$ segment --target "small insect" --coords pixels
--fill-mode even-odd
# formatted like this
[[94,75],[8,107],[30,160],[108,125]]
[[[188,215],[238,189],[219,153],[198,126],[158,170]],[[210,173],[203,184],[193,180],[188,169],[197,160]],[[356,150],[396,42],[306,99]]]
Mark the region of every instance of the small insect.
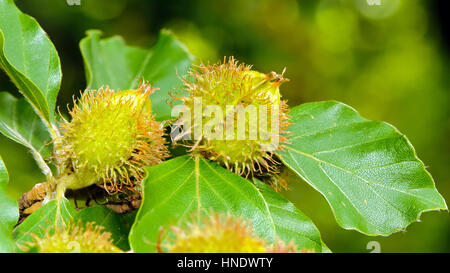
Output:
[[284,68],[281,74],[274,72],[273,71],[267,74],[266,75],[266,80],[272,82],[276,83],[276,86],[278,86],[285,82],[287,82],[290,80],[288,79],[283,77],[286,70],[286,68]]
[[18,201],[20,216],[19,223],[23,221],[26,217],[42,206],[42,202],[47,195],[51,190],[50,185],[46,182],[42,182],[44,183],[39,183],[34,186],[29,192],[24,193]]
[[140,207],[142,200],[142,196],[140,192],[136,191],[131,194],[125,197],[122,197],[121,200],[115,201],[109,201],[104,205],[109,208],[115,211],[116,213],[121,214],[127,213],[131,212]]
[[[77,200],[85,200],[85,207],[91,207],[90,202],[93,201],[97,204],[104,205],[118,213],[122,214],[134,211],[140,207],[142,197],[141,195],[141,191],[134,188],[132,189],[125,189],[121,192],[113,194],[108,193],[104,188],[98,185],[92,185],[92,186],[78,190],[71,190],[67,192],[66,197],[73,197],[76,209],[81,209],[84,207],[79,207]],[[46,196],[52,191],[51,187],[46,181],[35,185],[31,190],[23,194],[18,201],[19,206],[20,218],[18,224],[22,223],[27,217],[38,209],[43,205],[42,203]]]

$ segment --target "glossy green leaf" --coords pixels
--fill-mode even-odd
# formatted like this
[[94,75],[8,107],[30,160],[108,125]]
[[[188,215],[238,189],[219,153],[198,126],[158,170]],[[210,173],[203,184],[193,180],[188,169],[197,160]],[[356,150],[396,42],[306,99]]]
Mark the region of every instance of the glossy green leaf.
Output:
[[[242,217],[251,221],[255,233],[271,242],[277,237],[287,240],[293,240],[302,248],[313,248],[317,251],[321,251],[322,247],[319,233],[312,223],[291,204],[266,187],[262,194],[255,185],[214,163],[202,158],[193,159],[189,156],[182,156],[165,162],[147,169],[147,178],[143,181],[144,191],[143,201],[135,222],[130,233],[130,242],[132,249],[136,252],[154,252],[158,239],[160,227],[166,228],[170,225],[179,225],[186,221],[190,221],[193,214],[208,213],[212,210],[216,212],[230,213],[235,216]],[[288,215],[293,218],[287,220]]]
[[163,120],[171,118],[171,109],[167,102],[170,99],[169,92],[181,87],[182,83],[179,77],[187,73],[193,58],[188,52],[184,45],[177,41],[171,33],[165,30],[161,31],[155,46],[150,49],[143,49],[126,45],[122,38],[118,36],[114,36],[106,39],[101,39],[101,32],[92,30],[87,32],[87,37],[80,42],[80,47],[85,63],[85,67],[86,77],[89,89],[98,89],[99,87],[108,85],[111,89],[126,90],[136,88],[143,79],[151,82],[153,86],[160,89],[151,95],[152,104],[152,108],[158,120]]
[[98,225],[104,227],[104,231],[110,232],[114,244],[126,252],[130,249],[128,241],[128,235],[131,227],[124,216],[119,214],[108,208],[103,206],[96,206],[81,210],[74,218],[76,224],[79,219],[84,223],[90,222],[94,222]]
[[9,179],[7,171],[5,166],[1,157],[0,158],[0,221],[0,253],[11,252],[14,250],[14,242],[12,236],[12,231],[14,226],[17,222],[19,216],[19,212],[17,202],[6,194],[6,186]]
[[[26,246],[28,242],[33,242],[33,235],[40,237],[42,237],[45,235],[46,231],[51,232],[53,231],[56,225],[57,209],[57,200],[52,200],[34,212],[29,216],[19,225],[14,229],[13,233],[13,237],[16,243],[17,250],[20,251],[22,247]],[[64,198],[61,202],[60,211],[61,219],[67,224],[69,220],[75,216],[77,212],[70,204],[68,200]]]
[[43,119],[52,122],[54,117],[54,110],[62,76],[61,72],[60,61],[56,49],[46,34],[41,28],[34,18],[22,13],[15,5],[13,0],[0,0],[0,66],[6,73]]
[[361,117],[355,110],[341,103],[329,101],[304,104],[293,108],[291,112],[290,143],[285,150],[279,153],[283,162],[323,195],[329,203],[339,224],[346,229],[354,229],[369,235],[388,235],[395,231],[403,229],[413,221],[417,221],[423,211],[447,209],[446,203],[436,189],[432,178],[416,155],[414,150],[407,138],[392,126],[383,122],[371,121]]
[[326,245],[321,241],[320,234],[318,230],[311,220],[298,209],[292,203],[276,192],[270,187],[262,182],[255,179],[254,183],[260,191],[268,205],[274,223],[277,230],[277,234],[278,238],[285,242],[293,241],[297,245],[304,249],[313,249],[320,252],[330,252]]
[[260,191],[267,204],[276,229],[278,238],[287,243],[292,241],[303,249],[313,249],[317,252],[329,252],[329,250],[321,240],[319,231],[310,219],[295,207],[292,203],[276,192],[270,187],[262,182],[255,179],[254,183]]
[[48,157],[51,153],[51,147],[49,144],[51,138],[44,124],[34,111],[30,104],[24,99],[18,99],[6,92],[0,92],[0,131],[2,134],[16,142],[25,146],[31,150],[34,156]]

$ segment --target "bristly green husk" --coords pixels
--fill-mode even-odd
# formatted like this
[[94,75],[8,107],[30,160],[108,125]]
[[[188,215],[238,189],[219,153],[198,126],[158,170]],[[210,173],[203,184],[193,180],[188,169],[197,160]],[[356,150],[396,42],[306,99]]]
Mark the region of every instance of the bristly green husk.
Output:
[[[272,105],[279,105],[279,131],[274,133],[279,140],[278,151],[287,140],[285,135],[288,124],[288,110],[286,102],[281,100],[279,86],[286,81],[281,75],[274,73],[265,74],[251,70],[250,66],[239,64],[232,57],[222,63],[211,65],[202,64],[193,69],[184,80],[185,86],[184,90],[189,92],[189,96],[180,96],[174,98],[182,101],[194,114],[194,98],[201,97],[203,109],[208,105],[217,105],[221,107],[225,121],[227,114],[227,105],[235,106],[240,105],[244,107],[251,105],[259,106],[263,105],[267,106],[268,112],[267,129],[271,130],[270,110]],[[271,140],[263,140],[259,138],[253,141],[248,138],[243,140],[209,139],[204,137],[189,145],[193,152],[197,152],[209,159],[217,162],[238,174],[246,177],[250,175],[268,173],[277,173],[279,163],[274,156],[273,151],[266,151],[261,149],[261,144],[269,144]],[[208,123],[212,117],[202,117],[202,124]],[[259,126],[254,124],[250,124],[245,128],[247,137],[251,126]],[[237,133],[237,122],[234,122],[234,132]],[[190,133],[195,129],[191,128]],[[194,119],[192,123],[194,127]]]
[[59,227],[53,232],[46,231],[44,236],[42,238],[33,234],[34,241],[25,246],[22,246],[23,251],[34,249],[41,253],[118,253],[123,252],[112,243],[111,233],[103,231],[104,227],[96,225],[93,221],[85,224],[85,225],[80,221],[77,223],[69,222],[67,226]]
[[[254,234],[250,224],[245,220],[227,215],[214,213],[209,216],[202,216],[199,223],[193,222],[187,224],[185,228],[175,227],[170,227],[175,236],[169,241],[166,247],[168,252],[175,253],[261,253],[280,252],[278,253],[298,252],[297,246],[293,243],[286,244],[282,241],[278,240],[273,244],[269,244],[263,239]],[[160,245],[160,252],[162,250]]]
[[143,167],[160,163],[168,154],[161,125],[153,119],[151,112],[151,104],[148,97],[153,91],[151,86],[143,84],[136,90],[121,91],[117,93],[107,87],[96,90],[86,90],[70,112],[71,121],[65,121],[61,124],[62,132],[59,149],[57,155],[69,170],[65,184],[68,189],[78,189],[96,183],[104,186],[107,191],[112,192],[122,191],[124,188],[133,189],[143,177],[144,173]]

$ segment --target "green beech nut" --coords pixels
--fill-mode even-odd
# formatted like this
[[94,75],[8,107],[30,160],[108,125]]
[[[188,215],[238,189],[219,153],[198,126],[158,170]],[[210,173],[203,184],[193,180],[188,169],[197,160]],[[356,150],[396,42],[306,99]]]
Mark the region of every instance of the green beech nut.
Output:
[[[245,220],[227,215],[214,213],[209,216],[202,216],[198,223],[194,222],[188,223],[183,227],[170,227],[175,236],[171,239],[166,248],[170,253],[263,253],[280,252],[278,253],[298,252],[296,245],[292,243],[286,244],[282,241],[277,239],[275,243],[270,244],[265,240],[255,235],[249,223]],[[307,250],[303,250],[299,252],[304,252]]]
[[67,166],[65,174],[59,179],[59,183],[69,189],[77,189],[86,187],[95,183],[102,185],[110,192],[122,191],[126,188],[132,189],[140,182],[144,174],[143,167],[158,164],[168,155],[161,125],[155,121],[151,113],[151,103],[148,97],[153,90],[149,85],[142,84],[137,90],[130,90],[115,92],[107,87],[97,90],[86,90],[70,112],[71,120],[61,123],[62,132],[57,155],[60,159]]
[[76,224],[70,222],[67,226],[59,227],[53,232],[46,231],[42,238],[34,234],[32,234],[34,241],[25,246],[21,247],[26,251],[31,249],[36,250],[41,253],[118,253],[123,252],[112,243],[111,233],[103,231],[103,227],[96,225],[92,222],[86,223],[85,225],[80,222]]
[[[288,81],[282,75],[274,73],[265,74],[251,69],[248,65],[240,64],[232,58],[222,63],[211,65],[202,65],[195,67],[184,80],[185,90],[189,95],[175,98],[182,101],[185,106],[193,113],[190,132],[194,132],[198,126],[195,119],[197,105],[200,97],[203,112],[209,105],[219,106],[223,116],[219,118],[222,122],[223,133],[221,138],[207,138],[204,133],[198,140],[194,133],[193,138],[192,151],[199,153],[211,160],[215,161],[241,176],[256,175],[267,173],[276,173],[278,163],[274,157],[274,151],[281,149],[286,140],[285,134],[288,124],[287,105],[281,98],[279,87],[283,82]],[[238,121],[234,122],[234,128],[230,128],[235,137],[231,138],[226,137],[229,128],[225,128],[226,118],[236,119],[237,115],[234,107],[256,106],[257,111],[265,105],[267,112],[267,118],[265,122],[258,113],[258,122],[251,121],[250,115],[246,114],[245,138],[238,138]],[[272,106],[277,106],[278,118],[278,130],[272,130],[271,115]],[[263,145],[271,145],[275,138],[279,144],[273,150],[263,149]],[[208,124],[214,117],[202,114],[202,125]],[[263,138],[260,130],[262,127],[260,123],[264,124],[270,137]],[[251,132],[258,132],[258,136],[251,138]]]

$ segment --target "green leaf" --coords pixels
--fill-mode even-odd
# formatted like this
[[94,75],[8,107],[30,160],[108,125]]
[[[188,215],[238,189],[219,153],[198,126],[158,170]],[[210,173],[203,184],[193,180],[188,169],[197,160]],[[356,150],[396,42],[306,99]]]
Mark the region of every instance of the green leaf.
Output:
[[54,118],[54,110],[62,76],[61,72],[60,61],[56,49],[46,34],[41,28],[34,18],[22,13],[15,5],[13,0],[0,0],[0,66],[7,74],[22,93],[34,107],[40,116],[50,124]]
[[[13,233],[13,237],[16,242],[16,246],[18,251],[20,251],[20,247],[26,246],[28,242],[33,242],[33,234],[41,238],[45,235],[46,231],[53,232],[56,225],[57,209],[57,200],[52,200],[34,212],[29,216],[19,225],[14,229]],[[63,221],[67,224],[69,220],[75,216],[77,212],[70,204],[68,200],[64,198],[61,202],[60,210],[60,214]]]
[[287,243],[293,241],[297,246],[301,246],[302,249],[313,249],[319,252],[329,252],[329,249],[322,243],[319,231],[310,219],[300,211],[289,201],[276,192],[269,186],[258,180],[254,179],[254,182],[261,193],[267,204],[276,229],[278,238]]
[[128,241],[128,235],[131,227],[128,223],[125,217],[104,206],[96,206],[81,210],[74,218],[75,223],[81,218],[82,223],[93,222],[100,226],[104,226],[104,231],[110,232],[114,244],[125,251],[131,250]]
[[361,117],[355,110],[341,103],[329,101],[304,104],[293,108],[291,112],[290,143],[285,150],[278,153],[284,163],[318,191],[326,198],[334,212],[337,221],[344,229],[354,229],[369,235],[387,235],[404,228],[414,221],[418,220],[422,212],[432,210],[447,209],[445,201],[437,191],[432,178],[416,155],[414,150],[408,139],[392,126],[383,122],[371,121]]
[[52,140],[44,124],[34,111],[30,104],[24,99],[18,99],[6,92],[0,92],[0,132],[7,137],[16,142],[23,145],[31,150],[34,156],[47,157],[51,155],[51,146],[47,144]]
[[[136,252],[156,252],[160,227],[166,228],[171,225],[178,225],[191,219],[192,213],[208,213],[211,209],[216,212],[227,213],[250,220],[257,235],[272,243],[277,236],[286,240],[294,239],[300,248],[313,248],[317,251],[321,251],[322,247],[319,233],[308,219],[284,199],[266,187],[261,194],[256,186],[245,179],[230,172],[215,163],[199,158],[193,159],[189,156],[182,156],[165,162],[147,169],[147,177],[143,183],[144,191],[142,204],[130,233],[130,242],[132,249]],[[288,214],[291,219],[287,219]]]
[[13,252],[14,248],[14,242],[12,236],[12,231],[14,226],[17,222],[19,216],[19,212],[17,202],[6,194],[6,186],[9,179],[7,171],[5,166],[1,157],[0,158],[0,221],[0,253]]
[[92,30],[87,32],[87,36],[80,43],[80,47],[85,63],[85,69],[88,89],[96,89],[107,85],[113,89],[122,90],[135,89],[143,78],[147,81],[151,82],[153,86],[160,89],[151,95],[152,105],[153,112],[157,115],[157,120],[165,120],[171,118],[171,107],[165,102],[170,99],[169,92],[181,87],[182,83],[178,76],[182,76],[187,73],[193,58],[189,53],[183,44],[176,40],[172,34],[166,30],[162,30],[155,46],[150,49],[143,49],[126,45],[123,39],[119,36],[115,36],[105,39],[100,39],[101,35],[100,31]]

